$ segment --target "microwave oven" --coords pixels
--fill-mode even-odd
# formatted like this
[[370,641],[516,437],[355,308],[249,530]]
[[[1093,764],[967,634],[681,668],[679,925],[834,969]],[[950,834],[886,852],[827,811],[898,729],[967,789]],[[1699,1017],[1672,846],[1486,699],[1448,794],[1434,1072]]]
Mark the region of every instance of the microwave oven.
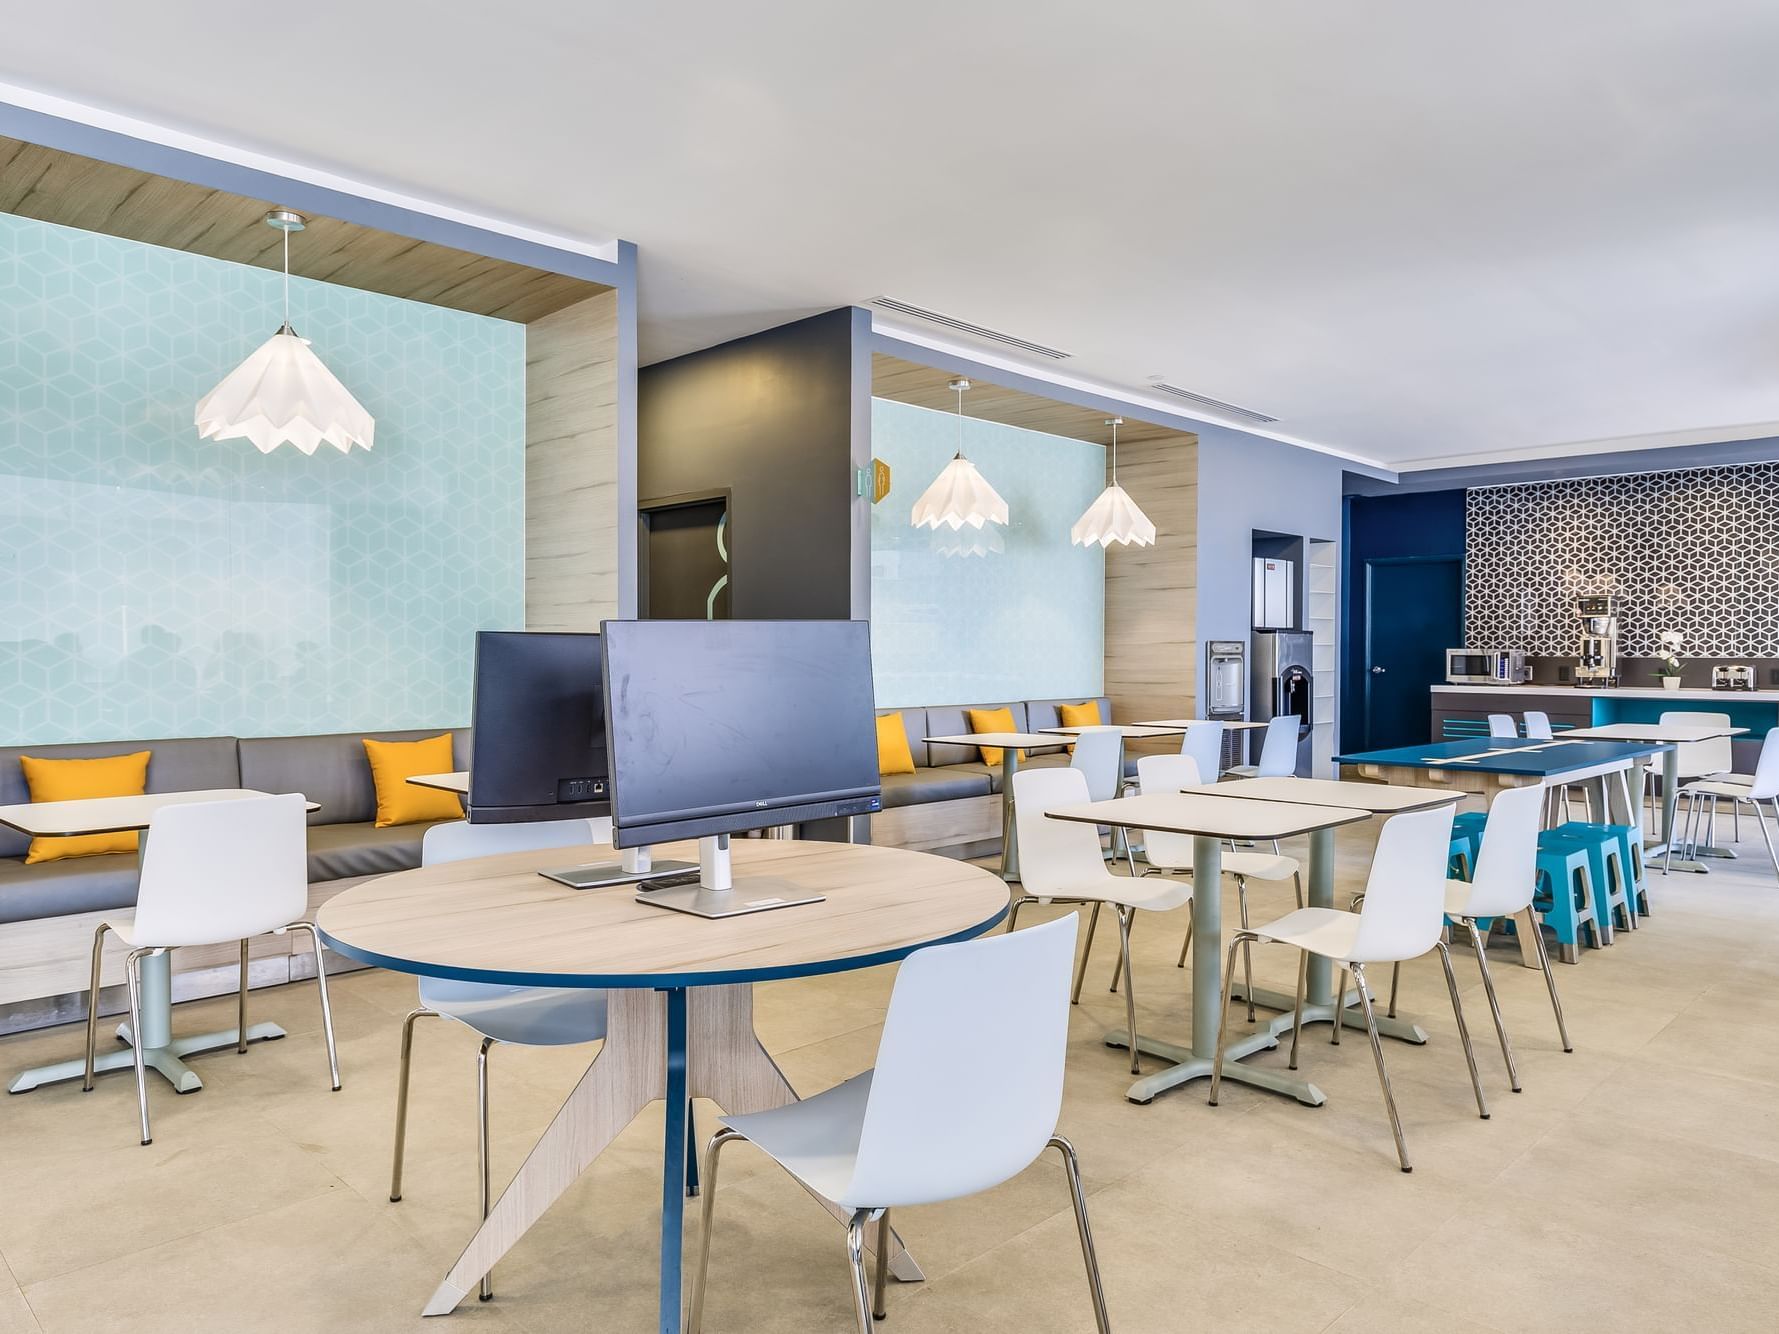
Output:
[[1530,679],[1524,653],[1517,650],[1484,650],[1469,648],[1453,648],[1446,651],[1446,682],[1455,684],[1518,685]]

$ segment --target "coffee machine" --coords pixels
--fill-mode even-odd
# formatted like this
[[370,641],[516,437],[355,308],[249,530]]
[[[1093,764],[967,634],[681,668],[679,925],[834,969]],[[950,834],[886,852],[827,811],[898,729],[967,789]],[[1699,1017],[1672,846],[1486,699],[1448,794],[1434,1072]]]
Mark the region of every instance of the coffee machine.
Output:
[[1618,631],[1614,600],[1610,595],[1584,595],[1575,600],[1575,613],[1582,624],[1576,680],[1577,687],[1612,687],[1618,684],[1617,661],[1617,643]]

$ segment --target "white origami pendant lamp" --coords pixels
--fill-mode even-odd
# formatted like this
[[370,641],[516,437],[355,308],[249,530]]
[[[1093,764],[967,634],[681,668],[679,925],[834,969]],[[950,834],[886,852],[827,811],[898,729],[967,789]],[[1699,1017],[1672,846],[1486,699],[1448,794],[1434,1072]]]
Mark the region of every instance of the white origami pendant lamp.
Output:
[[1112,428],[1111,457],[1111,482],[1080,517],[1071,530],[1071,543],[1084,546],[1099,544],[1103,549],[1115,542],[1123,544],[1152,545],[1157,537],[1156,527],[1116,481],[1116,434],[1122,418],[1111,418],[1105,423]]
[[962,452],[963,393],[971,387],[969,379],[957,378],[949,382],[949,387],[957,393],[958,449],[954,457],[912,507],[912,524],[917,527],[961,529],[966,526],[980,530],[985,523],[1008,524],[1009,512],[1006,503]]
[[324,441],[347,453],[354,444],[369,451],[374,437],[374,419],[311,350],[309,341],[298,336],[289,323],[289,235],[305,226],[303,215],[287,210],[273,210],[264,221],[284,234],[284,319],[280,329],[198,403],[194,419],[201,438],[221,440],[245,437],[264,454],[289,441],[308,456]]

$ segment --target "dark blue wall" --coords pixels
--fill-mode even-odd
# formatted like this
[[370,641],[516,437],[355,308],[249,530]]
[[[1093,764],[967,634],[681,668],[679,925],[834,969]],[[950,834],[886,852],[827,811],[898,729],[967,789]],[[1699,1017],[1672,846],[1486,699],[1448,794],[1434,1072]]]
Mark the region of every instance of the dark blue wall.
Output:
[[1465,550],[1466,491],[1456,490],[1380,496],[1349,495],[1344,499],[1343,540],[1341,675],[1341,749],[1350,751],[1363,747],[1365,647],[1368,631],[1364,593],[1366,560],[1385,557],[1462,557]]

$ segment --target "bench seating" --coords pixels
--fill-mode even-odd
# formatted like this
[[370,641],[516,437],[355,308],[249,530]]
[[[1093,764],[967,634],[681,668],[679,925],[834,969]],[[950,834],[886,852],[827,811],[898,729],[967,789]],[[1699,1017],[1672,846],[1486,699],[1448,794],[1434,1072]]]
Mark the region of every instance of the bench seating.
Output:
[[[150,750],[147,792],[240,788],[301,793],[321,806],[309,818],[308,861],[311,912],[332,895],[364,878],[419,866],[425,824],[375,828],[375,793],[361,739],[412,740],[454,732],[454,767],[467,770],[472,748],[468,728],[440,728],[267,738],[212,737],[0,747],[0,804],[28,803],[30,795],[17,757],[90,758]],[[115,854],[24,864],[29,836],[0,826],[0,1033],[83,1017],[92,935],[99,922],[135,905],[137,855]],[[234,946],[182,949],[174,955],[177,1000],[235,991]],[[294,980],[313,972],[309,953],[291,954],[287,937],[264,937],[253,942],[252,982],[256,987]],[[122,984],[122,949],[107,952],[105,985]],[[122,1008],[121,986],[107,999],[106,1009]],[[353,965],[330,954],[330,969]]]
[[[924,737],[969,734],[969,708],[1008,708],[1013,718],[1015,731],[1037,731],[1060,724],[1059,705],[1082,703],[1080,697],[970,705],[880,709],[879,715],[900,712],[915,767],[914,774],[885,775],[882,780],[883,811],[870,818],[870,841],[964,857],[986,856],[998,849],[1001,830],[1001,764],[983,764],[977,747],[925,743]],[[1041,767],[1068,764],[1067,744],[1060,739],[1056,746],[1030,750],[1021,767]],[[1111,701],[1098,696],[1102,719],[1112,721]],[[1135,756],[1127,756],[1126,773],[1135,776]]]

